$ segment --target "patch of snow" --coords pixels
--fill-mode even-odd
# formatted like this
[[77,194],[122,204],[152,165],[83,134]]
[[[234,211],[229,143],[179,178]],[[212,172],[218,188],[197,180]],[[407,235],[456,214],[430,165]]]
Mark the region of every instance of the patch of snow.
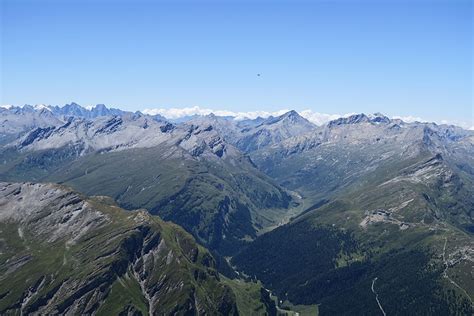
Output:
[[22,228],[20,227],[18,227],[18,234],[21,239],[25,238],[24,237],[24,233]]
[[48,106],[44,104],[37,104],[33,106],[34,109],[38,111],[43,110],[47,110],[51,112],[52,112],[49,106]]

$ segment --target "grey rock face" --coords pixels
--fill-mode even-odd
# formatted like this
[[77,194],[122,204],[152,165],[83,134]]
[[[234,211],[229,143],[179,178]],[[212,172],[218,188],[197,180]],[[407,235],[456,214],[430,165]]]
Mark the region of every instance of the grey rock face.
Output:
[[211,115],[199,117],[189,121],[188,124],[210,125],[218,131],[226,141],[232,144],[242,151],[247,153],[268,146],[276,144],[286,139],[306,133],[315,128],[315,125],[311,123],[301,116],[295,111],[290,111],[278,117],[270,117],[266,119],[260,118],[252,120],[237,121],[231,118],[219,117],[212,114]]
[[58,125],[64,122],[61,119],[53,115],[49,110],[44,108],[37,110],[30,106],[26,106],[22,108],[15,107],[8,109],[0,108],[0,142],[4,139],[11,139],[11,137],[16,137],[20,134],[35,128],[44,128]]

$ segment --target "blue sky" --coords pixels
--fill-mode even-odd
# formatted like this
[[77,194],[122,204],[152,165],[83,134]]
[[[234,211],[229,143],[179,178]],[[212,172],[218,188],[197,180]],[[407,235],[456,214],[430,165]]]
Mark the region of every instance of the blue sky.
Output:
[[283,108],[300,110],[307,109],[323,113],[380,112],[390,115],[411,115],[434,120],[466,121],[473,126],[473,63],[472,59],[473,13],[472,2],[467,0],[329,1],[139,1],[84,0],[45,1],[1,0],[1,104],[64,104],[72,101],[87,105],[101,103],[131,110],[194,106],[235,111],[275,111]]

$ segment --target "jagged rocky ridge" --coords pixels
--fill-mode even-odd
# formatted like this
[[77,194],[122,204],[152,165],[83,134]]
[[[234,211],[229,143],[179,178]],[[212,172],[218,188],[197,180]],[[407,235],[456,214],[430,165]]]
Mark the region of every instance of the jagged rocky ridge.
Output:
[[211,125],[216,128],[219,133],[228,141],[244,152],[248,153],[268,146],[277,144],[284,140],[307,133],[315,128],[316,126],[301,116],[295,111],[290,111],[278,117],[271,117],[264,119],[258,118],[254,120],[250,120],[236,121],[231,118],[219,117],[212,114],[192,119],[187,123],[206,124]]

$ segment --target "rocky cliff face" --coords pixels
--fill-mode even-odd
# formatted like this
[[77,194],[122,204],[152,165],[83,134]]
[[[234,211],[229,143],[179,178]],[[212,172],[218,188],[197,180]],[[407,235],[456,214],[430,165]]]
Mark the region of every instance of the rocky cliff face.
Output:
[[212,157],[237,156],[241,155],[235,147],[228,145],[212,125],[208,124],[197,125],[191,124],[177,126],[165,121],[157,120],[149,116],[138,114],[125,114],[121,116],[104,116],[92,120],[81,118],[68,118],[65,123],[60,123],[54,126],[37,126],[23,136],[4,147],[11,149],[17,149],[23,152],[31,152],[45,150],[60,150],[66,148],[74,148],[79,157],[94,152],[112,152],[138,148],[151,148],[159,146],[168,147],[175,146],[186,151],[193,157],[203,156],[208,158]]
[[22,134],[36,128],[44,128],[59,125],[63,123],[61,119],[57,117],[47,109],[36,109],[30,106],[26,106],[22,108],[13,107],[11,108],[4,108],[0,107],[0,145],[7,143]]
[[146,315],[177,314],[237,314],[235,297],[230,288],[222,284],[215,269],[214,259],[205,249],[197,245],[192,237],[177,226],[150,215],[145,211],[126,212],[116,206],[107,198],[96,197],[89,199],[62,186],[50,184],[16,183],[0,183],[0,314],[98,314],[109,315],[113,314]]
[[284,140],[310,132],[315,128],[315,125],[299,115],[296,111],[290,111],[280,116],[267,118],[259,124],[253,127],[248,127],[241,130],[241,134],[237,142],[236,146],[244,152],[250,152],[274,145],[278,144]]
[[222,117],[216,116],[212,114],[195,118],[186,123],[190,124],[207,125],[212,125],[225,140],[236,147],[243,152],[247,153],[270,146],[278,144],[284,140],[307,133],[313,130],[316,126],[301,116],[295,111],[290,111],[277,117],[270,117],[265,119],[259,118],[252,120],[249,119],[241,121],[237,121],[232,118]]

